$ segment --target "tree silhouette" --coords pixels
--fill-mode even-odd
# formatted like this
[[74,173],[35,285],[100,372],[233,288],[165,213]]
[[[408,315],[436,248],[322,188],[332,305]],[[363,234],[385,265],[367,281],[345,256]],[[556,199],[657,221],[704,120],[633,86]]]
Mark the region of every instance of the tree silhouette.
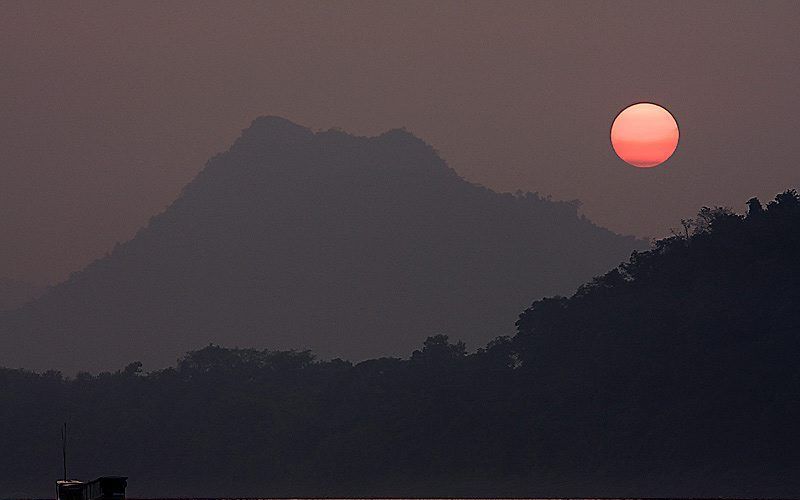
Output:
[[634,252],[628,261],[583,285],[571,296],[537,300],[519,316],[516,335],[498,337],[473,353],[444,334],[430,336],[407,359],[381,358],[357,362],[317,359],[311,352],[224,348],[213,344],[186,354],[174,367],[145,373],[137,361],[118,371],[65,377],[61,373],[0,369],[0,491],[21,491],[44,497],[59,474],[58,428],[66,418],[71,422],[71,469],[79,478],[111,473],[130,476],[130,494],[138,496],[287,496],[642,497],[795,497],[800,491],[800,376],[797,307],[800,300],[800,195],[789,189],[764,208],[751,198],[746,218],[720,208],[701,208],[690,233],[658,240],[649,251]]

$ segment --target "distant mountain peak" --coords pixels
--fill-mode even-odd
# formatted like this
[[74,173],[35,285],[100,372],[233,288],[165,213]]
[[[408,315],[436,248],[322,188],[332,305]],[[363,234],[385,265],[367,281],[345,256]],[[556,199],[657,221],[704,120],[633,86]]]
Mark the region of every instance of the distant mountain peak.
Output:
[[405,141],[411,143],[423,144],[427,147],[431,147],[427,143],[406,129],[404,128],[394,128],[380,134],[379,138],[383,140],[394,141]]
[[283,144],[295,146],[311,140],[314,134],[311,130],[282,117],[269,115],[259,117],[253,120],[248,128],[244,129],[241,136],[237,140],[234,146],[256,146],[264,144]]
[[266,116],[255,119],[228,151],[215,156],[183,190],[180,197],[133,238],[19,311],[0,315],[0,362],[40,368],[79,369],[108,368],[137,359],[154,366],[170,363],[183,352],[211,343],[275,349],[310,348],[324,357],[361,358],[406,353],[429,335],[444,332],[476,346],[511,328],[518,313],[536,297],[571,291],[584,281],[618,263],[643,242],[614,234],[576,216],[574,206],[498,193],[464,180],[428,144],[405,129],[394,129],[373,137],[356,136],[334,129],[317,133],[282,117]]

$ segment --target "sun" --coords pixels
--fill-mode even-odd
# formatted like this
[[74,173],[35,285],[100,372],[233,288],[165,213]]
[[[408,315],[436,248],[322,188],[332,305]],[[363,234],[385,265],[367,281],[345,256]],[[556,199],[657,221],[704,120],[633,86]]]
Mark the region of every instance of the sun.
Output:
[[677,147],[679,139],[679,131],[677,123],[672,114],[663,107],[656,104],[642,102],[627,107],[618,114],[614,120],[611,129],[611,142],[614,150],[621,159],[631,165],[642,168],[654,167],[664,162],[673,154]]

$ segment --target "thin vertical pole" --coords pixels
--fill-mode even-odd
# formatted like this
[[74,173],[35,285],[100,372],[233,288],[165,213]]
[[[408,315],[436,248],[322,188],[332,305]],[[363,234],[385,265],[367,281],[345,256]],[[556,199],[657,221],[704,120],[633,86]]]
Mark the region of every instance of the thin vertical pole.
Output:
[[66,451],[67,429],[67,424],[65,421],[62,428],[62,449],[63,471],[63,478],[66,482],[67,478],[67,474]]

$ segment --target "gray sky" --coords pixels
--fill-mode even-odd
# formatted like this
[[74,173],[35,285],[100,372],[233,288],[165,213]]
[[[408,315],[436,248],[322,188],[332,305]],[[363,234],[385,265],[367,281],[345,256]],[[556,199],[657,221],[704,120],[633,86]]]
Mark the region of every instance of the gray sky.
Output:
[[[256,115],[277,114],[315,129],[338,127],[364,136],[403,126],[430,143],[467,179],[501,190],[532,190],[561,199],[582,199],[586,216],[618,232],[660,237],[702,205],[722,204],[741,210],[751,195],[769,198],[777,192],[800,185],[798,115],[800,108],[800,2],[395,2],[27,2],[0,3],[0,275],[43,283],[59,280],[130,237],[154,214],[165,208],[212,154],[223,150]],[[636,101],[656,101],[671,110],[681,127],[681,142],[673,158],[656,169],[640,170],[618,161],[610,146],[607,132],[617,111]]]

